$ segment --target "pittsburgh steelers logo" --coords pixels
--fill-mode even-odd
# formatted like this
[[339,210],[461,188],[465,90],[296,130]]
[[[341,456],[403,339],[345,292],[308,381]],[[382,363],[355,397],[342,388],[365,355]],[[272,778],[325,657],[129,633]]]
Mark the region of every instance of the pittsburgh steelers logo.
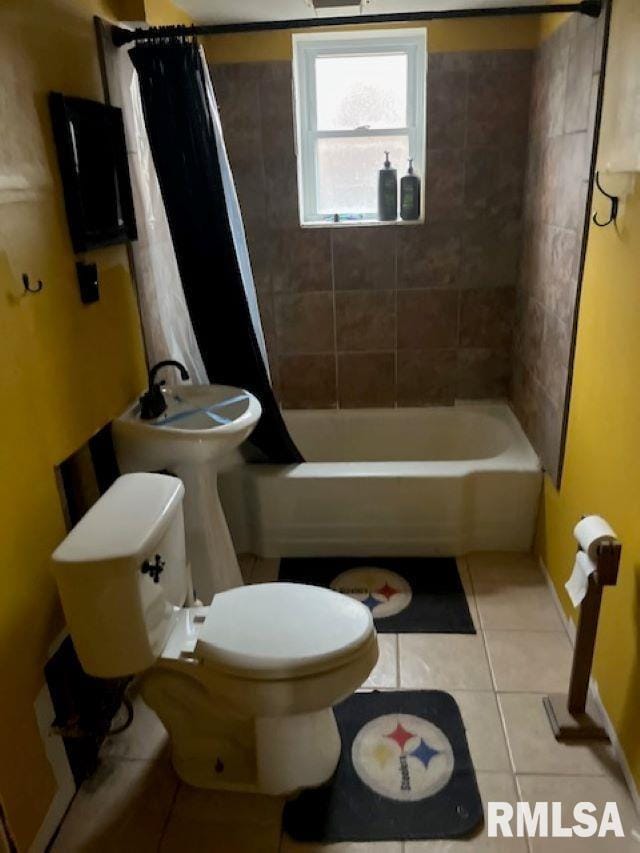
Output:
[[361,728],[353,742],[351,754],[353,765],[362,782],[378,794],[391,799],[402,801],[415,801],[436,795],[450,780],[454,767],[453,750],[447,737],[437,726],[419,717],[406,714],[389,714],[371,720]]
[[411,601],[412,595],[411,587],[405,579],[396,573],[386,569],[368,566],[362,566],[344,572],[339,575],[331,582],[330,586],[333,590],[343,593],[360,601],[370,609],[375,619],[388,617],[396,614],[405,609]]

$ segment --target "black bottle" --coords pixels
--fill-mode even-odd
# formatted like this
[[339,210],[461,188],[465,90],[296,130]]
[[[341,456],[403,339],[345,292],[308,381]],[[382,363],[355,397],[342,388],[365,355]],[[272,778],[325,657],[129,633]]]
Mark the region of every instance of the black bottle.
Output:
[[385,152],[386,156],[383,168],[379,170],[378,193],[378,217],[380,221],[395,221],[397,218],[397,197],[398,193],[397,182],[397,173],[396,169],[392,168],[389,159],[389,152]]
[[412,164],[414,160],[410,159],[409,162],[408,173],[401,178],[400,201],[400,213],[402,220],[409,221],[419,219],[421,202],[420,197],[420,178],[414,173]]

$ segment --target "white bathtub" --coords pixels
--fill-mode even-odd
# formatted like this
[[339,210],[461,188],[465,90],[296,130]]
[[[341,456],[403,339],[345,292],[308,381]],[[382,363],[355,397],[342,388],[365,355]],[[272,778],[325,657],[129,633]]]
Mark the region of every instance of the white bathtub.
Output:
[[528,550],[532,543],[542,477],[539,462],[511,409],[502,404],[460,404],[453,407],[405,409],[319,410],[285,412],[285,419],[307,462],[291,466],[244,464],[222,473],[220,483],[222,500],[237,549],[266,557],[289,556],[459,555],[472,550]]

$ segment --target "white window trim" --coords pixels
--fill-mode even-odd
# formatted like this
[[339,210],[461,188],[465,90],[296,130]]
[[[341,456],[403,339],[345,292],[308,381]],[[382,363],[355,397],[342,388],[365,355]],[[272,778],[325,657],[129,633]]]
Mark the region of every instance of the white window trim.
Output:
[[[329,221],[317,212],[317,171],[315,142],[318,137],[357,137],[395,135],[399,132],[408,133],[415,169],[424,188],[426,153],[426,84],[427,62],[427,30],[423,27],[365,31],[361,32],[343,31],[333,33],[293,35],[293,71],[297,173],[300,223],[303,227],[332,226],[338,227],[383,224],[413,224],[424,221],[424,190],[421,194],[421,210],[419,220],[412,222],[395,221],[382,223],[377,219],[377,212],[366,212],[368,218],[360,220]],[[339,54],[362,53],[366,43],[366,53],[382,53],[399,52],[407,54],[407,98],[408,128],[337,131],[317,131],[315,60],[318,56]],[[394,164],[398,169],[398,185],[403,172],[403,164]]]

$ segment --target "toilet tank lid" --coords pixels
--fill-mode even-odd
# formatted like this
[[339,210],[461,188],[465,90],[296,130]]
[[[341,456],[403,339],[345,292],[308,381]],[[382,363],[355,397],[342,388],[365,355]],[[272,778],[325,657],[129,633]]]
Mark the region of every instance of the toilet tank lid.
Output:
[[156,539],[162,535],[172,520],[184,494],[184,487],[180,479],[168,475],[148,473],[134,473],[120,476],[87,512],[53,553],[52,561],[60,563],[87,562],[113,560],[144,554]]

